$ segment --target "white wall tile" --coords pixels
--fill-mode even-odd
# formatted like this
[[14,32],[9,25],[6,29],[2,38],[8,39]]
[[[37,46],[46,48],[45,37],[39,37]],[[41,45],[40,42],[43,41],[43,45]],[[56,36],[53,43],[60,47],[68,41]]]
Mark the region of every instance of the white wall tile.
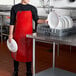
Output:
[[15,0],[15,4],[17,4],[21,2],[21,0]]
[[[49,5],[53,5],[55,7],[61,7],[59,8],[64,7],[72,7],[76,8],[76,1],[74,2],[69,2],[69,0],[53,0],[52,3],[52,4]],[[63,9],[55,9],[59,16],[60,15],[69,15],[73,17],[76,17],[76,10],[70,9],[71,10]],[[66,10],[66,11],[65,12],[65,10]],[[51,2],[50,2],[50,3],[51,3]]]
[[0,5],[13,5],[13,0],[0,0]]
[[[66,7],[67,6],[67,7],[76,7],[76,1],[75,2],[69,2],[69,0],[54,0],[52,1],[52,5],[56,7]],[[50,2],[50,5],[51,5],[51,2]],[[51,0],[50,0],[51,1]]]

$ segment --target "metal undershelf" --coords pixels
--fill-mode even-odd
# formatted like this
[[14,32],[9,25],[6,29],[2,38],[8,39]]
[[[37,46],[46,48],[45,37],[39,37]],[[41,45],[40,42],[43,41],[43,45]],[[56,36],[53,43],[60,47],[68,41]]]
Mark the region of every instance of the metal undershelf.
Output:
[[49,68],[49,69],[42,71],[36,74],[36,76],[76,76],[76,73],[74,73],[64,70],[57,68],[55,68],[54,72],[52,68]]

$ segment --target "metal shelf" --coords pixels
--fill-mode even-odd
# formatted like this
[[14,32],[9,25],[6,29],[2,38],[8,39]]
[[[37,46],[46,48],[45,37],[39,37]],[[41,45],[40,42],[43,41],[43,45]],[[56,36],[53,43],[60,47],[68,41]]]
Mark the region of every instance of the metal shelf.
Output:
[[0,25],[1,33],[0,37],[1,35],[1,44],[3,41],[3,36],[8,36],[8,34],[4,33],[3,32],[3,27],[8,27],[9,29],[9,25],[4,25],[3,22],[4,24],[3,19],[3,17],[6,16],[10,16],[10,12],[0,12],[0,16],[2,17],[2,25]]
[[8,36],[8,34],[2,33],[2,35]]
[[76,10],[76,7],[54,7],[54,9],[63,9],[72,10]]
[[8,34],[4,33],[3,32],[3,27],[8,27],[8,28],[10,27],[5,25],[3,26],[4,25],[0,26],[1,28],[1,32],[0,37],[1,35],[1,43],[3,43],[3,36],[8,36]]

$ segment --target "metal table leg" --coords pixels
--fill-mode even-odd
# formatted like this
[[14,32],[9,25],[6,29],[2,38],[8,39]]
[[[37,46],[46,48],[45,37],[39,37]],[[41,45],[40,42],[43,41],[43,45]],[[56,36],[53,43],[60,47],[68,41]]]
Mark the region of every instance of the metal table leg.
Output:
[[57,56],[59,56],[59,42],[57,45]]
[[55,42],[53,42],[53,71],[55,68]]
[[70,44],[70,53],[71,55],[72,46]]
[[2,16],[2,20],[1,31],[1,45],[3,42],[3,36],[2,34],[3,30],[2,32],[3,22],[3,14]]
[[35,76],[35,39],[33,39],[33,76]]
[[2,45],[3,40],[2,37],[3,39],[2,34],[2,24],[1,26],[1,43]]

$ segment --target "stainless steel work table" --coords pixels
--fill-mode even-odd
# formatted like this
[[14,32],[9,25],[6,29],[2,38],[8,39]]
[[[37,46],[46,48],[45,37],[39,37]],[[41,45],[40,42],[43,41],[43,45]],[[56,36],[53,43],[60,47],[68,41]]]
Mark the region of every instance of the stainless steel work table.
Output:
[[[40,42],[39,42],[50,43],[52,42],[53,43],[53,64],[52,64],[53,66],[52,66],[52,72],[56,72],[58,74],[58,73],[55,71],[56,69],[55,69],[55,45],[56,45],[56,43],[59,43],[59,44],[65,44],[66,45],[76,46],[76,34],[73,35],[70,35],[70,36],[65,36],[65,37],[45,36],[45,35],[40,35],[40,34],[33,33],[32,35],[30,35],[28,34],[28,35],[26,35],[27,38],[32,38],[33,39],[33,76],[35,76],[35,40]],[[62,76],[76,76],[76,74],[73,73],[70,73],[70,72],[68,73],[68,72],[65,72],[65,71],[63,72],[61,70],[62,74],[63,74]],[[52,76],[59,76],[59,75],[56,75],[54,73],[50,75],[49,76],[53,75]],[[40,74],[36,76],[42,76]],[[60,70],[58,72],[60,72]],[[63,75],[66,74],[66,75]],[[57,69],[58,70],[58,69]],[[50,72],[51,73],[51,72]],[[47,73],[48,74],[48,73]],[[44,74],[45,75],[45,74]],[[48,76],[48,75],[47,75]]]
[[[0,26],[1,28],[1,43],[3,42],[3,38],[2,40],[3,35],[9,36],[6,34],[2,33],[2,27],[4,26],[3,23],[3,16],[10,16],[10,11],[6,12],[0,12],[0,16],[2,16],[2,25]],[[7,25],[5,26],[9,27],[9,25]]]

